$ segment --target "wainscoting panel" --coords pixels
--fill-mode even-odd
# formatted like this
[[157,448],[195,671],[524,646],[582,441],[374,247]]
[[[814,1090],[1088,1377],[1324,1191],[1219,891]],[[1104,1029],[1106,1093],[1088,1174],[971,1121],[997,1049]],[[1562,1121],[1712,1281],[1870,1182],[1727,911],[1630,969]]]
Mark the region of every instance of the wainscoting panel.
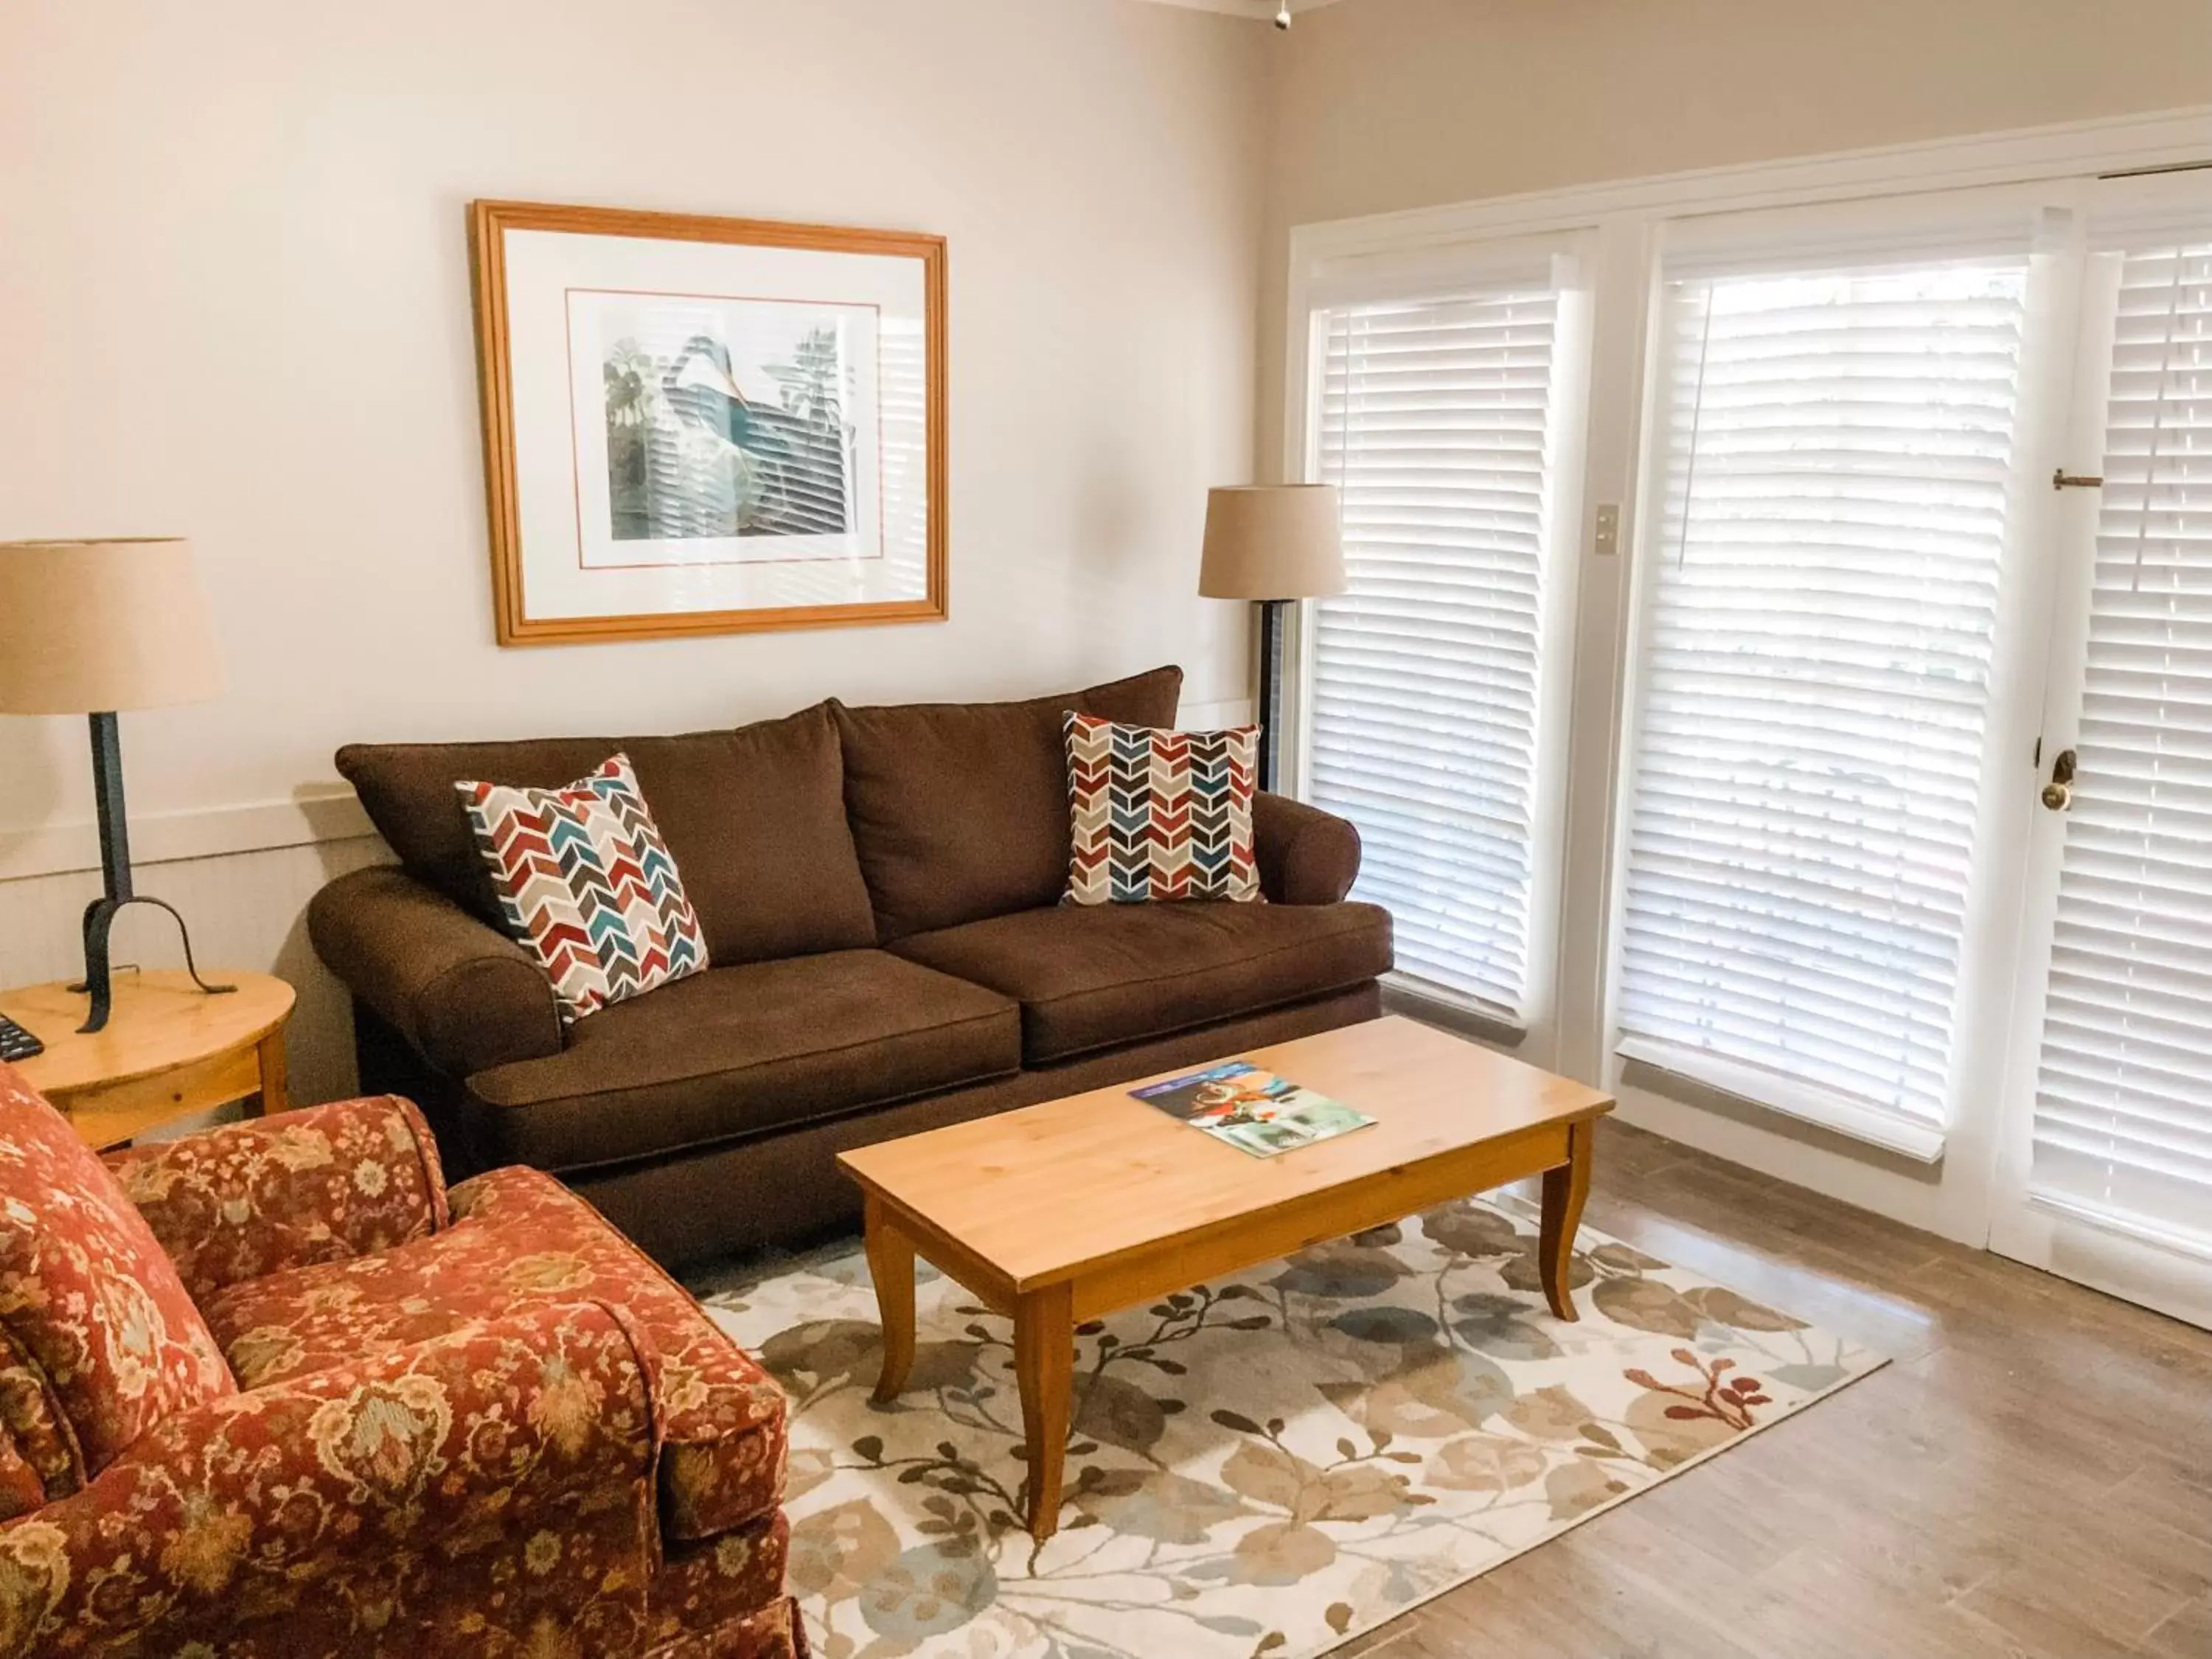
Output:
[[[216,980],[224,968],[271,972],[296,987],[299,1000],[287,1036],[291,1085],[296,1103],[341,1098],[354,1091],[350,1009],[344,991],[318,961],[307,939],[304,911],[310,898],[329,879],[391,857],[380,838],[369,835],[209,857],[140,863],[134,872],[138,890],[174,903],[191,923],[194,948],[204,976]],[[80,920],[84,907],[101,891],[96,872],[70,872],[0,882],[0,984],[16,985],[77,975],[82,970]],[[134,907],[118,921],[113,943],[114,961],[150,969],[183,966],[174,923],[151,907]]]

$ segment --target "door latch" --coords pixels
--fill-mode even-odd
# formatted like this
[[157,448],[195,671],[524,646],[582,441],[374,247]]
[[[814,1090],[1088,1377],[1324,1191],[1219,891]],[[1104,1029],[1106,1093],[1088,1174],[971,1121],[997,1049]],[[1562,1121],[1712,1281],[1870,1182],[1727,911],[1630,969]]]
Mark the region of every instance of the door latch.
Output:
[[2053,471],[2052,486],[2055,490],[2071,489],[2099,489],[2103,487],[2105,480],[2101,475],[2075,475],[2068,473],[2062,467]]
[[2064,811],[2071,808],[2072,787],[2076,775],[2078,762],[2076,750],[2069,748],[2060,752],[2055,758],[2050,781],[2042,789],[2040,798],[2043,805],[2052,811]]

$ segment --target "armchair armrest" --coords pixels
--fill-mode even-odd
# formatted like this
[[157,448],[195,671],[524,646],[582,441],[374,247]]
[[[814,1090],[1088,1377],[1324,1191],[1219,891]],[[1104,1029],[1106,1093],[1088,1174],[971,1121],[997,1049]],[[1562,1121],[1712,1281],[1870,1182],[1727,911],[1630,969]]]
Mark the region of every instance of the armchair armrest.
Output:
[[92,1652],[178,1653],[203,1640],[209,1653],[362,1652],[380,1631],[379,1652],[431,1650],[408,1645],[410,1616],[433,1584],[447,1604],[456,1574],[482,1583],[478,1607],[490,1631],[520,1638],[547,1619],[578,1635],[581,1652],[631,1651],[644,1622],[644,1591],[657,1547],[651,1497],[657,1443],[649,1359],[617,1314],[599,1304],[547,1304],[465,1328],[415,1348],[216,1401],[164,1419],[79,1492],[0,1527],[8,1591],[0,1638],[10,1659]]
[[393,1096],[332,1103],[224,1126],[172,1142],[153,1144],[109,1155],[107,1162],[173,1261],[196,1302],[231,1284],[270,1273],[386,1250],[436,1232],[448,1223],[447,1191],[433,1135],[416,1108]]
[[432,1067],[457,1082],[494,1066],[557,1054],[562,1048],[562,1028],[551,986],[544,971],[522,946],[395,866],[374,866],[346,875],[320,890],[308,907],[309,933],[317,953],[335,975],[400,1034]]
[[1255,852],[1264,895],[1273,902],[1315,906],[1340,902],[1348,894],[1358,873],[1362,851],[1358,830],[1350,822],[1286,796],[1260,792],[1254,798]]

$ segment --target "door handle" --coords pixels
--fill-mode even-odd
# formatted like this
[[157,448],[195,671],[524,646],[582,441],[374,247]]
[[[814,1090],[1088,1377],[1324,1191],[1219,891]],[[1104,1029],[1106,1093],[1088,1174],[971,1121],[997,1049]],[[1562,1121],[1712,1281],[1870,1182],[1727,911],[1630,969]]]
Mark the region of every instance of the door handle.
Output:
[[2076,751],[2069,748],[2060,752],[2055,758],[2050,781],[2041,790],[2040,799],[2045,807],[2054,811],[2064,811],[2071,808],[2072,786],[2077,773],[2078,759]]

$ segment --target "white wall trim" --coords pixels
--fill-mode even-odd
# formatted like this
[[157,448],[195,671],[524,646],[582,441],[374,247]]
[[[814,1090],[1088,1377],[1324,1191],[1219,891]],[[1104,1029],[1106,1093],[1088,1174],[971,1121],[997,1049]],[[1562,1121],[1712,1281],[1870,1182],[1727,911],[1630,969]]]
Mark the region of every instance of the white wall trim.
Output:
[[[134,865],[144,866],[182,860],[202,859],[370,836],[376,833],[350,788],[304,791],[291,799],[131,815],[129,827]],[[100,868],[96,824],[89,819],[0,832],[0,883]]]
[[1299,225],[1291,231],[1291,274],[1297,283],[1318,260],[1581,226],[1618,215],[1709,213],[1914,191],[1936,191],[2212,161],[2212,104],[2180,109],[1868,149],[1803,158],[1720,167]]
[[[129,827],[134,866],[225,856],[374,836],[377,832],[351,788],[332,785],[303,790],[289,799],[131,815]],[[26,829],[0,830],[0,883],[98,869],[99,855],[96,824],[88,818]],[[1188,729],[1212,729],[1247,723],[1253,718],[1250,699],[1186,702],[1178,719]]]

